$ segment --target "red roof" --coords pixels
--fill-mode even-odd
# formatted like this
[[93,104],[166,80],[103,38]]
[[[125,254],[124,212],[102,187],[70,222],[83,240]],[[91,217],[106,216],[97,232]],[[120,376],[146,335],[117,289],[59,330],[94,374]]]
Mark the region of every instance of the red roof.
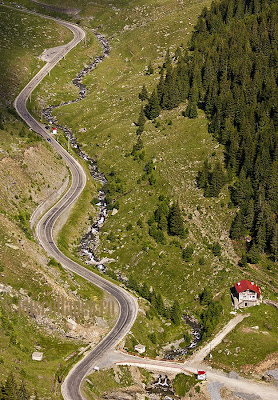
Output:
[[202,375],[205,374],[205,371],[202,371],[198,370],[198,375]]
[[253,282],[248,281],[248,280],[245,279],[238,282],[234,285],[237,292],[238,293],[245,292],[243,291],[250,290],[257,293],[259,296],[261,293],[258,286]]

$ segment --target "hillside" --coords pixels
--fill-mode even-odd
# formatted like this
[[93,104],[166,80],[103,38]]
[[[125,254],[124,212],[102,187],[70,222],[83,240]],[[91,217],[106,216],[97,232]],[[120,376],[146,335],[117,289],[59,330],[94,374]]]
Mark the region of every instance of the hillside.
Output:
[[[99,65],[93,74],[88,74],[84,80],[89,90],[86,99],[79,103],[56,108],[54,112],[60,123],[72,128],[78,140],[82,144],[87,154],[97,160],[99,169],[106,174],[108,180],[120,182],[123,187],[117,196],[119,211],[116,215],[108,218],[101,232],[101,244],[99,250],[99,257],[110,256],[117,260],[117,269],[111,264],[110,268],[124,277],[132,277],[155,287],[172,300],[173,291],[169,282],[179,289],[179,297],[185,304],[204,288],[200,280],[204,272],[210,270],[213,264],[216,280],[221,281],[221,270],[234,263],[236,258],[228,236],[228,227],[233,213],[227,208],[228,198],[223,192],[223,199],[211,200],[204,199],[194,182],[198,169],[205,157],[221,157],[221,150],[208,132],[204,116],[195,121],[186,120],[180,116],[181,110],[168,111],[157,120],[159,127],[149,122],[143,137],[145,155],[143,161],[130,155],[133,146],[136,142],[136,127],[132,124],[136,121],[141,105],[138,94],[143,84],[151,89],[154,79],[158,79],[158,65],[162,61],[166,49],[179,43],[184,39],[184,33],[192,29],[194,16],[196,17],[204,4],[194,3],[189,7],[175,6],[171,3],[158,4],[152,6],[146,5],[140,8],[137,4],[115,11],[114,16],[108,18],[113,24],[108,23],[106,15],[92,23],[98,25],[104,21],[102,29],[108,36],[113,36],[110,42],[112,50],[110,56]],[[178,200],[183,210],[183,217],[190,234],[184,241],[169,237],[166,245],[160,245],[149,236],[147,222],[157,206],[162,192],[173,201]],[[182,250],[189,242],[194,244],[194,265],[200,258],[203,265],[196,268],[194,282],[189,292],[186,278],[192,269],[192,263],[184,263],[181,256]],[[155,185],[150,185],[142,179],[145,164],[154,159],[156,170],[154,174],[157,181]],[[222,243],[222,261],[213,255],[209,247],[215,241]],[[144,70],[152,59],[156,71],[152,76],[145,75]],[[51,76],[43,85],[39,94],[41,103],[41,97],[47,86],[51,92],[52,83]],[[152,277],[158,273],[162,275],[160,281],[153,282]],[[144,222],[141,229],[137,223],[140,218]],[[44,96],[45,104],[49,105],[51,100]],[[121,26],[124,18],[127,22],[125,26]],[[223,221],[226,226],[226,232],[223,228]],[[177,19],[183,20],[181,25]]]
[[[67,187],[69,182],[67,169],[49,145],[28,129],[17,116],[12,106],[14,96],[42,64],[37,58],[45,48],[70,40],[71,36],[68,31],[59,27],[54,23],[39,18],[1,7],[1,46],[0,81],[1,116],[0,127],[0,288],[0,383],[4,382],[9,372],[13,372],[18,386],[24,379],[26,390],[30,395],[37,391],[39,398],[58,398],[60,391],[59,383],[67,368],[78,359],[79,350],[88,342],[97,342],[107,329],[109,321],[104,320],[102,326],[96,326],[97,319],[94,314],[89,321],[83,314],[75,315],[76,327],[67,321],[70,304],[82,306],[85,313],[91,310],[92,300],[96,306],[104,298],[102,292],[69,273],[64,272],[59,264],[48,258],[42,249],[36,242],[29,221],[33,212],[41,202],[52,195],[60,188],[62,193]],[[44,357],[41,363],[32,360],[31,356],[34,351],[44,352]]]
[[[71,129],[79,144],[88,155],[97,161],[99,170],[105,174],[108,182],[105,188],[109,205],[109,215],[101,229],[97,255],[99,259],[106,257],[117,260],[106,265],[108,275],[123,281],[142,295],[145,287],[162,296],[166,308],[170,308],[176,299],[183,310],[200,318],[202,311],[198,296],[208,285],[215,297],[220,298],[225,311],[231,311],[230,288],[236,280],[245,277],[256,279],[263,288],[265,297],[272,296],[277,289],[273,276],[276,266],[269,260],[264,260],[260,266],[246,265],[242,268],[237,264],[242,254],[230,237],[230,227],[236,213],[236,208],[232,203],[228,186],[223,187],[217,197],[204,197],[203,189],[198,188],[196,180],[206,158],[211,165],[225,167],[224,148],[208,130],[208,121],[200,108],[196,119],[183,117],[188,102],[184,101],[176,108],[166,106],[157,118],[145,121],[143,134],[138,135],[138,115],[142,106],[146,104],[137,97],[145,84],[149,97],[160,79],[161,66],[171,62],[174,67],[178,57],[184,51],[199,14],[207,2],[177,3],[159,0],[155,2],[115,2],[113,7],[105,7],[100,4],[88,5],[84,2],[77,17],[82,25],[92,27],[105,36],[111,49],[109,56],[102,61],[93,72],[86,75],[83,80],[87,87],[86,98],[80,102],[56,107],[53,112],[60,124]],[[185,233],[179,236],[167,233],[157,234],[156,210],[162,207],[163,196],[169,207],[178,202]],[[33,98],[32,108],[36,110],[76,97],[76,88],[65,83],[65,74],[63,80],[64,89],[60,89],[58,101],[53,101],[52,93],[56,92],[57,82],[50,75],[37,92],[37,99]],[[92,56],[102,54],[103,50],[90,35],[87,45],[80,53],[83,65],[89,65]],[[80,72],[76,54],[71,55],[58,69],[58,75],[64,69],[68,71],[70,79]],[[140,331],[140,321],[134,325],[133,332],[137,341],[143,340],[149,344],[151,354],[157,351],[145,331]],[[75,256],[79,253],[79,239],[67,232],[66,237]],[[158,335],[158,343],[179,338],[184,334],[178,329],[175,333]],[[161,328],[161,320],[147,321],[151,332]],[[87,208],[79,207],[77,213],[79,219],[86,218]],[[91,192],[91,203],[95,202],[98,192]],[[133,338],[128,338],[127,348],[132,349]],[[63,6],[70,8],[73,4],[63,2]]]
[[[76,98],[77,89],[69,82],[84,68],[91,63],[94,56],[102,54],[103,50],[89,29],[96,29],[108,39],[111,51],[92,73],[87,74],[83,81],[87,87],[86,98],[76,103],[55,107],[53,114],[61,125],[71,129],[82,149],[97,162],[98,169],[105,174],[108,181],[104,188],[108,202],[108,216],[100,232],[97,254],[98,259],[105,257],[116,260],[106,264],[108,276],[123,282],[147,300],[140,302],[140,314],[124,345],[130,351],[137,342],[145,342],[149,356],[163,355],[162,346],[180,341],[185,347],[188,342],[188,327],[174,322],[177,315],[182,311],[198,318],[206,328],[205,334],[210,335],[215,328],[229,319],[231,310],[230,289],[234,282],[244,277],[258,282],[265,297],[275,298],[277,292],[276,263],[264,256],[261,264],[238,263],[245,249],[241,242],[231,241],[230,226],[238,210],[233,201],[228,185],[217,187],[217,197],[205,196],[203,188],[196,183],[206,159],[214,170],[226,169],[225,144],[208,130],[209,121],[202,103],[197,104],[200,108],[189,115],[187,107],[193,99],[192,90],[189,102],[184,98],[175,107],[164,105],[158,116],[145,120],[143,132],[138,133],[140,111],[148,102],[140,100],[139,95],[145,85],[149,97],[161,79],[161,70],[176,64],[180,54],[184,54],[193,29],[204,6],[209,6],[209,2],[193,1],[188,3],[158,0],[150,4],[148,1],[116,2],[110,7],[101,3],[80,3],[80,12],[74,18],[89,31],[88,42],[67,57],[57,69],[58,80],[54,73],[39,87],[32,99],[32,111],[41,114],[41,108],[66,102]],[[87,190],[74,212],[73,220],[87,221],[95,215],[92,209],[97,200],[100,184]],[[85,222],[74,229],[63,230],[59,241],[75,257],[79,256],[82,236],[89,231]],[[179,232],[169,229],[169,214],[175,214],[182,228]],[[200,295],[208,287],[210,294],[209,304],[200,302]],[[67,16],[73,3],[54,3],[67,9]],[[61,133],[57,139],[66,145],[65,139]],[[275,351],[275,331],[274,340],[269,351]],[[83,254],[83,261],[89,260]],[[262,359],[266,356],[262,350]]]

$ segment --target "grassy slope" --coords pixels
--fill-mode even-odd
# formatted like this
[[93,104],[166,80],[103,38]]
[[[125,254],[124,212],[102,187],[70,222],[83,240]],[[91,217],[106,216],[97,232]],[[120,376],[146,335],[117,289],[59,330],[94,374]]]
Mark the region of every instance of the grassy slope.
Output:
[[[129,154],[136,139],[134,123],[137,119],[141,104],[137,96],[144,83],[150,91],[159,77],[157,68],[163,61],[163,56],[168,46],[173,51],[178,44],[186,41],[200,11],[209,1],[189,1],[184,4],[159,0],[150,5],[147,1],[113,2],[113,8],[96,4],[84,5],[80,15],[83,24],[97,27],[109,37],[112,53],[96,70],[83,80],[91,91],[84,101],[55,110],[60,123],[70,126],[87,153],[97,159],[101,171],[107,174],[113,169],[124,184],[126,194],[119,198],[120,208],[117,214],[108,218],[101,234],[100,256],[108,255],[118,260],[115,265],[111,264],[111,268],[127,277],[133,275],[140,281],[145,281],[165,296],[170,301],[177,297],[189,311],[198,313],[198,302],[195,297],[207,284],[211,286],[214,294],[224,293],[225,311],[230,310],[229,287],[238,279],[244,276],[262,282],[265,296],[272,295],[275,285],[275,278],[269,285],[269,277],[251,266],[241,271],[237,265],[237,258],[228,235],[228,231],[233,212],[227,205],[229,201],[228,191],[224,190],[218,199],[205,199],[195,184],[195,175],[206,156],[212,161],[222,157],[222,150],[207,132],[207,123],[201,111],[197,120],[189,120],[180,116],[184,106],[179,109],[163,113],[158,119],[161,124],[158,130],[150,121],[146,125],[146,130],[142,136],[146,155],[144,161],[135,161]],[[166,246],[157,245],[149,235],[146,222],[157,205],[158,197],[162,192],[174,200],[178,200],[183,210],[184,221],[189,230],[188,239],[178,241],[181,246],[192,243],[195,249],[193,261],[187,264],[182,261],[180,248],[172,243],[172,238],[168,238]],[[153,187],[143,182],[137,183],[142,176],[145,163],[151,159],[155,160],[157,182]],[[133,330],[137,340],[146,342],[151,347],[146,331],[140,330],[140,320]],[[213,242],[220,242],[222,249],[222,259],[213,256],[210,246]],[[149,77],[143,73],[150,60],[155,68],[155,74]],[[267,265],[263,269],[275,275],[275,267]],[[45,104],[51,104],[51,97],[43,95]],[[142,229],[136,225],[140,216],[144,222]],[[202,255],[205,260],[205,265],[199,265],[198,261]],[[157,329],[157,321],[153,321],[150,328]],[[86,215],[86,210],[80,210],[79,218]],[[49,88],[56,83],[50,78],[48,82]],[[127,232],[126,227],[131,223],[133,229]],[[114,239],[106,240],[112,231]],[[79,132],[79,128],[86,128],[86,133]],[[73,242],[75,238],[69,235],[67,239]],[[63,98],[63,92],[59,92],[59,100]],[[68,96],[68,87],[64,94]],[[74,64],[77,73],[79,68]]]
[[[173,286],[180,291],[175,293],[186,302],[191,302],[193,296],[203,289],[202,279],[213,267],[214,283],[219,287],[225,275],[225,269],[230,261],[234,263],[235,257],[227,232],[232,213],[227,208],[227,193],[222,195],[223,199],[204,199],[201,192],[196,187],[194,181],[197,171],[203,159],[215,153],[212,158],[221,157],[221,150],[207,132],[206,121],[201,113],[198,119],[193,121],[180,117],[181,109],[163,113],[160,128],[156,129],[149,121],[146,125],[146,131],[143,135],[146,154],[144,161],[134,161],[131,156],[127,156],[136,140],[135,127],[131,125],[137,118],[141,103],[138,99],[138,93],[144,82],[150,90],[159,76],[156,68],[155,76],[147,77],[143,71],[149,61],[154,60],[155,67],[160,64],[165,50],[169,47],[174,49],[176,45],[187,40],[187,35],[191,30],[198,14],[206,3],[202,2],[189,2],[181,6],[170,1],[164,2],[158,1],[150,6],[138,1],[126,8],[116,11],[111,10],[101,13],[97,10],[98,19],[93,18],[91,24],[95,26],[103,22],[103,32],[114,37],[110,41],[112,49],[111,55],[93,73],[88,75],[84,80],[90,89],[88,97],[80,103],[67,106],[54,110],[60,122],[72,127],[80,143],[86,145],[85,151],[97,159],[100,169],[108,174],[113,168],[124,183],[127,194],[119,199],[120,207],[118,214],[108,219],[102,232],[101,256],[111,254],[117,261],[115,268],[124,275],[134,274],[138,278],[143,279],[163,292],[166,297],[173,298]],[[187,281],[192,271],[193,266],[184,264],[181,258],[181,251],[171,244],[171,238],[166,246],[157,245],[147,234],[148,228],[145,223],[143,229],[137,227],[136,223],[140,216],[146,221],[156,207],[158,196],[162,192],[179,201],[182,206],[186,224],[191,231],[187,240],[180,241],[181,247],[192,241],[195,245],[194,266],[201,255],[205,256],[205,266],[195,268],[194,286],[191,279],[189,291]],[[143,165],[152,158],[156,159],[156,171],[157,182],[154,188],[144,183],[137,184],[137,179],[143,176]],[[220,241],[223,247],[223,256],[221,262],[213,255],[207,246],[215,241]],[[107,242],[106,237],[112,230],[116,235],[115,243]],[[95,9],[91,6],[84,11],[83,16],[92,13]],[[126,233],[126,225],[132,222],[133,230]],[[152,279],[154,274],[160,276],[159,282]],[[79,127],[87,129],[86,133],[78,132]],[[234,272],[230,279],[231,284],[235,278]],[[173,121],[173,125],[168,125],[169,120]]]
[[43,65],[38,58],[42,53],[45,48],[54,47],[58,40],[61,44],[70,40],[72,36],[71,32],[59,26],[53,22],[45,20],[39,17],[31,16],[16,10],[11,10],[1,6],[0,8],[1,16],[0,20],[1,40],[0,47],[1,51],[0,70],[4,72],[0,77],[0,93],[4,94],[0,100],[0,105],[10,104],[16,93],[18,93],[18,89],[24,86],[35,72]]
[[[0,190],[0,283],[13,287],[12,301],[15,305],[28,294],[31,299],[48,304],[51,299],[63,300],[84,298],[88,301],[100,299],[102,295],[100,291],[80,279],[63,272],[55,266],[47,266],[48,260],[41,248],[34,241],[29,225],[29,216],[39,203],[61,185],[68,175],[67,169],[53,152],[49,145],[40,140],[19,121],[11,111],[7,111],[5,107],[10,105],[15,95],[41,65],[37,58],[45,48],[70,40],[72,34],[52,22],[45,21],[40,18],[1,8],[1,44],[1,51],[0,76],[1,110],[3,121],[0,131],[0,175],[2,184]],[[10,303],[6,302],[10,295],[0,295],[0,340],[1,344],[0,357],[0,381],[12,369],[17,377],[26,379],[29,390],[36,388],[40,395],[57,399],[59,395],[59,388],[54,376],[60,365],[68,365],[63,359],[82,345],[80,341],[73,341],[48,333],[26,317],[19,317]],[[46,356],[42,363],[37,363],[31,360],[31,353],[39,346]],[[57,315],[60,327],[65,327],[66,317]],[[71,291],[76,291],[74,297]]]
[[[37,390],[38,394],[44,398],[51,398],[55,399],[60,398],[58,381],[55,378],[55,373],[59,371],[60,365],[66,366],[64,358],[76,351],[79,344],[69,340],[61,339],[54,335],[47,335],[41,331],[35,323],[28,320],[26,316],[19,316],[9,308],[5,307],[5,310],[0,310],[1,326],[0,334],[1,346],[0,356],[3,362],[0,365],[0,379],[5,376],[9,371],[13,371],[17,379],[24,379],[27,384],[28,390],[32,393],[34,389]],[[35,351],[41,351],[45,354],[42,362],[32,361],[31,354]]]
[[[250,316],[244,319],[225,339],[221,344],[212,351],[213,358],[209,361],[213,366],[220,367],[226,366],[226,368],[236,370],[243,373],[250,374],[256,374],[261,377],[266,369],[274,369],[277,363],[277,350],[278,352],[277,338],[278,316],[277,311],[274,307],[266,305],[253,307],[248,310]],[[260,362],[266,359],[270,360],[264,365]],[[272,359],[268,355],[276,352]]]

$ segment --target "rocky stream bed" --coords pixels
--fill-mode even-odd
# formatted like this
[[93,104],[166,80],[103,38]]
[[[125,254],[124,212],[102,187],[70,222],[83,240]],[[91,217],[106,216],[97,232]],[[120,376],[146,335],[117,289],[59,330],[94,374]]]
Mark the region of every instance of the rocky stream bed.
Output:
[[[62,130],[79,156],[88,163],[91,176],[95,180],[101,183],[102,187],[107,181],[105,175],[99,171],[96,161],[88,156],[81,148],[73,134],[72,130],[59,124],[57,120],[51,113],[55,108],[78,102],[85,98],[87,93],[87,88],[82,82],[82,78],[91,71],[110,54],[110,47],[108,41],[104,36],[97,32],[93,31],[103,48],[103,54],[95,58],[90,65],[82,69],[72,81],[75,86],[79,88],[79,94],[77,98],[69,102],[65,102],[57,106],[50,106],[41,111],[49,124],[54,124],[58,129]],[[98,193],[98,201],[96,204],[98,211],[97,216],[89,230],[83,237],[80,244],[80,254],[86,257],[86,263],[97,266],[100,272],[106,273],[107,268],[105,263],[111,259],[107,258],[101,260],[96,256],[99,240],[99,231],[105,221],[108,214],[106,198],[104,190],[100,189]],[[195,348],[198,344],[201,338],[201,328],[197,321],[192,317],[187,315],[183,317],[183,322],[191,327],[192,335],[192,340],[188,347],[183,348],[177,347],[173,349],[169,349],[165,350],[164,355],[165,359],[173,360],[186,354]],[[121,275],[118,279],[121,280]]]
[[[87,91],[86,86],[82,82],[83,77],[94,69],[102,60],[110,54],[110,47],[108,41],[104,36],[97,32],[93,31],[103,48],[103,54],[95,57],[95,59],[86,67],[82,69],[72,81],[72,82],[79,90],[79,94],[77,98],[69,102],[65,102],[57,106],[49,106],[41,111],[49,124],[54,124],[58,129],[62,130],[79,156],[88,163],[91,176],[95,180],[101,183],[102,187],[107,181],[105,175],[99,171],[96,161],[91,158],[82,150],[75,137],[72,130],[59,124],[56,118],[52,115],[52,111],[56,108],[78,102],[82,100],[86,97]],[[103,263],[103,260],[99,260],[96,255],[96,251],[99,240],[99,229],[103,224],[107,215],[107,205],[104,191],[101,189],[98,193],[98,202],[96,205],[98,208],[97,216],[88,233],[85,234],[80,243],[80,254],[86,256],[88,264],[97,265],[98,269],[105,273],[106,267]]]

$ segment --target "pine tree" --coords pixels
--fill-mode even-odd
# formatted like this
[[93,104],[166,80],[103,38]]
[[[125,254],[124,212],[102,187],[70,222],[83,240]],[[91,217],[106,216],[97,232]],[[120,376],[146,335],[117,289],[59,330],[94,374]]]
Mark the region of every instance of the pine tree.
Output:
[[247,231],[252,232],[254,223],[255,212],[254,209],[254,200],[251,198],[247,204],[246,210],[244,214],[244,225]]
[[143,85],[142,89],[138,96],[141,101],[149,100],[148,99],[148,93],[145,85]]
[[18,400],[28,400],[30,396],[26,389],[25,385],[26,384],[22,381],[19,387],[18,392]]
[[278,161],[274,161],[270,170],[269,178],[267,180],[267,188],[266,195],[267,199],[270,204],[273,211],[275,212],[278,208]]
[[218,197],[219,194],[221,190],[225,183],[225,175],[220,162],[218,161],[212,171],[210,181],[210,196],[214,197]]
[[189,102],[185,112],[185,115],[191,119],[197,118],[198,116],[197,106],[195,101],[189,100]]
[[158,223],[158,228],[163,231],[163,232],[167,230],[168,224],[168,223],[166,215],[161,215],[161,216]]
[[243,229],[244,226],[243,221],[243,216],[241,212],[239,211],[236,215],[232,223],[230,230],[230,235],[231,239],[238,239],[244,234]]
[[133,147],[131,154],[134,155],[139,151],[143,149],[144,145],[143,146],[143,142],[139,134],[136,144]]
[[[158,207],[155,211],[154,213],[155,221],[158,222],[161,220],[162,216],[165,216],[167,218],[169,214],[169,210],[168,201],[166,201],[164,200],[159,203]],[[153,168],[153,163],[152,166]]]
[[168,48],[165,55],[165,60],[163,66],[166,70],[168,70],[172,67],[171,62],[170,52]]
[[146,119],[145,120],[144,110],[143,106],[142,106],[140,111],[138,120],[137,125],[140,126],[144,126]]
[[214,242],[212,246],[212,252],[214,256],[220,257],[221,255],[221,246],[218,242]]
[[206,161],[205,159],[203,166],[203,168],[199,171],[196,179],[197,183],[197,186],[200,188],[206,189],[209,185],[210,173],[210,166],[207,159]]
[[165,307],[162,297],[160,293],[158,293],[157,297],[156,295],[156,300],[155,307],[158,313],[158,314],[163,316],[165,312]]
[[247,255],[244,253],[238,263],[238,265],[244,268],[246,268],[248,265]]
[[257,217],[256,226],[256,242],[258,249],[262,252],[263,252],[266,246],[266,241],[267,243],[266,236],[266,224],[265,213],[261,210],[258,215]]
[[132,276],[131,276],[128,281],[128,287],[133,290],[137,292],[139,292],[139,287],[138,283],[134,277]]
[[194,252],[194,249],[192,245],[189,245],[184,248],[182,253],[182,257],[185,262],[190,262],[192,260],[192,256]]
[[151,61],[148,65],[146,73],[146,75],[151,75],[155,72],[154,71]]
[[140,289],[140,294],[141,296],[149,301],[150,301],[150,291],[148,287],[145,282],[144,282],[141,288]]
[[175,300],[171,309],[171,319],[174,324],[178,326],[179,325],[180,325],[182,313],[179,303]]
[[15,381],[13,373],[10,373],[7,378],[5,383],[2,389],[3,389],[2,399],[5,400],[18,400],[17,386]]
[[212,302],[213,298],[211,291],[209,288],[205,287],[203,291],[199,296],[201,305],[208,305]]
[[164,93],[164,69],[161,70],[160,78],[159,82],[157,86],[157,93],[160,106],[162,103],[162,101]]
[[160,107],[156,89],[154,90],[151,95],[148,103],[145,107],[145,109],[144,109],[146,117],[151,120],[159,116],[160,112]]
[[275,263],[277,263],[278,259],[278,225],[276,222],[275,224],[271,240],[271,248],[274,258]]
[[251,247],[250,251],[248,253],[247,257],[249,262],[253,264],[257,264],[260,260],[260,251],[256,244],[253,244]]
[[169,213],[168,220],[168,231],[170,235],[174,235],[178,236],[182,238],[185,236],[185,232],[182,218],[180,209],[178,203],[175,203],[171,208]]

